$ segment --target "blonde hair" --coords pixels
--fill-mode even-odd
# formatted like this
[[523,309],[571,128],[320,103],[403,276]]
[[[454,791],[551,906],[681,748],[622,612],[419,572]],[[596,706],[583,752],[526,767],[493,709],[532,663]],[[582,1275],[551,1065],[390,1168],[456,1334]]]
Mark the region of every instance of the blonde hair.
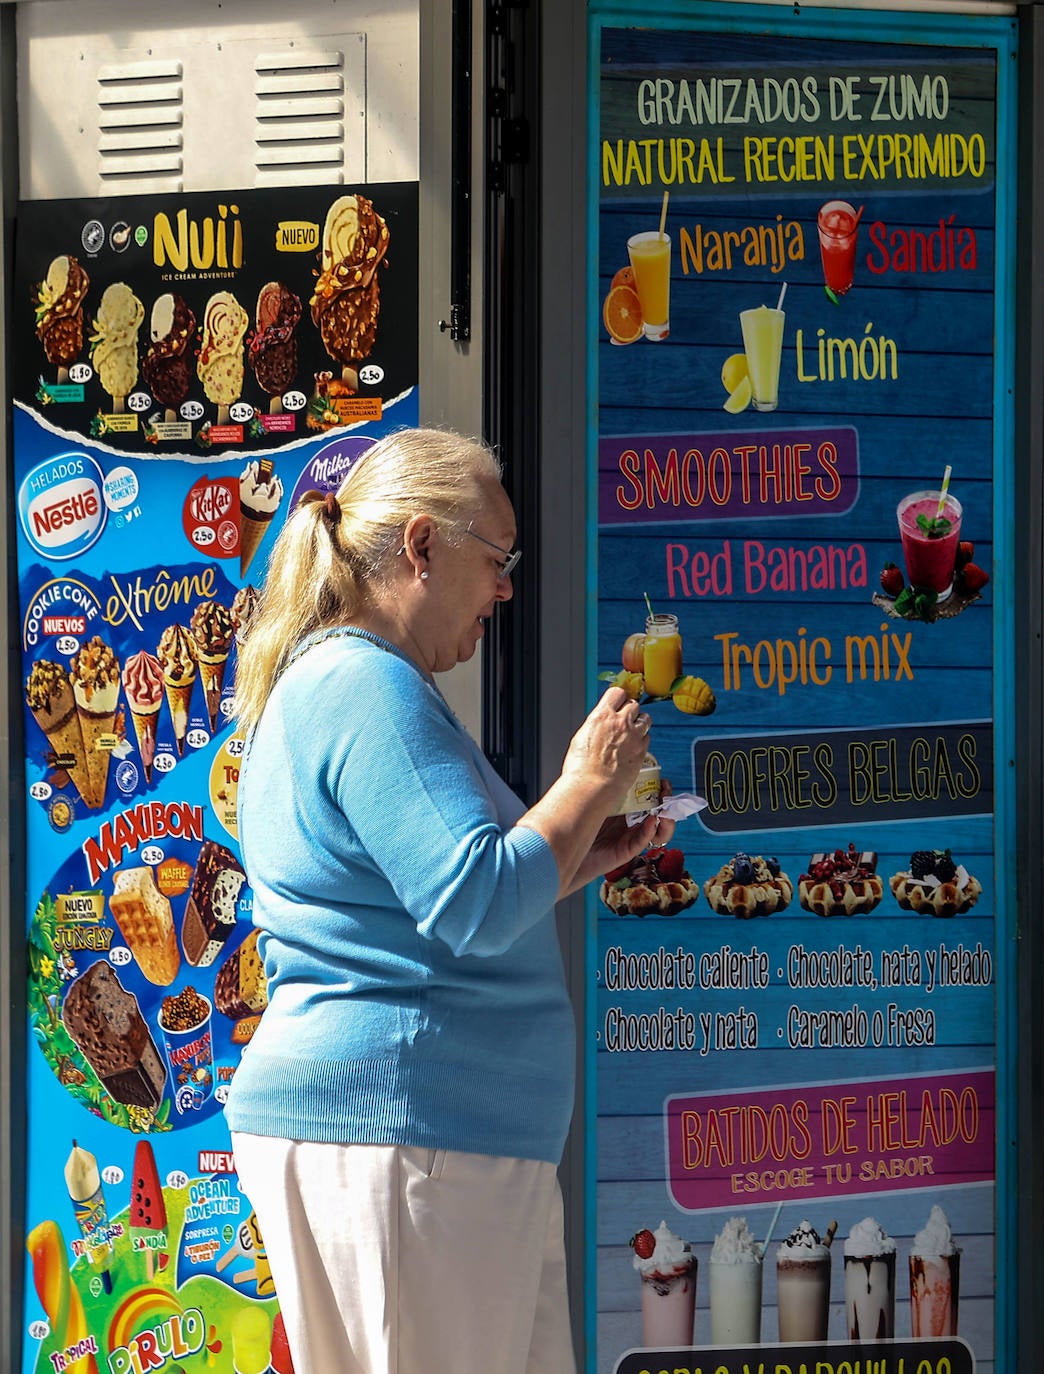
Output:
[[235,684],[234,710],[240,728],[248,732],[255,726],[281,671],[299,644],[315,630],[347,623],[370,603],[374,589],[401,545],[406,524],[415,514],[428,513],[451,544],[463,540],[467,523],[480,508],[483,486],[500,478],[500,465],[490,450],[478,440],[437,429],[398,430],[375,444],[358,461],[333,496],[310,491],[300,499],[273,545],[259,603],[239,652]]

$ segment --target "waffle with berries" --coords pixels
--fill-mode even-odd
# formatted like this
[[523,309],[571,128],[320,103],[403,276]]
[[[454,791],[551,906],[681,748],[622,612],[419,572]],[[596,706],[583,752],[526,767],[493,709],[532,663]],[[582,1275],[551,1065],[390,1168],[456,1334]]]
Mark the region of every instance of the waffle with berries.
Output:
[[703,884],[703,890],[709,904],[718,913],[744,919],[773,914],[786,908],[793,896],[793,884],[787,874],[782,872],[777,859],[738,853]]
[[689,907],[698,900],[699,887],[685,868],[682,850],[658,847],[652,849],[605,875],[600,890],[600,897],[604,904],[617,914],[643,917],[647,915],[673,915]]
[[867,914],[877,906],[883,895],[885,885],[876,871],[877,855],[872,851],[857,851],[851,842],[846,850],[836,849],[831,852],[813,854],[808,871],[800,876],[798,887],[800,905],[809,911],[825,917]]
[[953,860],[950,849],[940,851],[916,851],[911,857],[909,870],[894,874],[890,880],[890,887],[901,909],[948,918],[968,911],[977,901],[982,891],[981,883],[964,868]]

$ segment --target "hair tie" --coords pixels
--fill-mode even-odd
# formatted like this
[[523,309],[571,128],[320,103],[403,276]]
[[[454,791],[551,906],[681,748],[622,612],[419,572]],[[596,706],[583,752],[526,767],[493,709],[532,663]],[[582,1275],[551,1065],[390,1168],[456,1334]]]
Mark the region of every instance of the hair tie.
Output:
[[331,527],[336,526],[342,518],[342,510],[335,492],[328,492],[323,500],[323,517]]

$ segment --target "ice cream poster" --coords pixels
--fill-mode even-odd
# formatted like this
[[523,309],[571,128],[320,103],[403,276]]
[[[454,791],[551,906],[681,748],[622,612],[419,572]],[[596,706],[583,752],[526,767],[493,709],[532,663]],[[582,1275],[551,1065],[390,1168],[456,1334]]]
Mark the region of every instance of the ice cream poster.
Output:
[[1014,475],[1006,374],[1012,357],[1011,29],[1004,24],[845,13],[690,4],[594,18],[589,201],[594,231],[588,301],[595,430],[590,434],[592,695],[614,681],[651,713],[649,772],[707,801],[668,844],[603,877],[588,948],[590,1370],[603,1374],[666,1370],[1006,1368],[1010,1317],[999,1294],[1012,1242],[996,1200],[1010,1118],[1011,873],[1012,590],[1003,550]]
[[375,438],[419,419],[416,380],[416,186],[388,186],[23,205],[19,214],[16,291],[26,347],[18,350],[13,418],[27,849],[28,1179],[23,1371],[136,1374],[145,1369],[287,1374],[290,1366],[262,1234],[238,1183],[221,1110],[241,1055],[265,1012],[268,993],[239,846],[237,791],[243,744],[230,712],[237,655],[255,612],[273,539],[304,491],[333,491]]

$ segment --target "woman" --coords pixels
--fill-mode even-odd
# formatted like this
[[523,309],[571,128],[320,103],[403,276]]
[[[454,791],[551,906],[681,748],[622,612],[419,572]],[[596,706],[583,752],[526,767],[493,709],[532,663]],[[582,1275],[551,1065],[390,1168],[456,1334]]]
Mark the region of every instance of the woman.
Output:
[[561,1204],[556,1175],[573,1101],[573,1024],[555,931],[553,903],[651,844],[659,826],[653,818],[628,831],[616,813],[644,758],[649,720],[618,688],[609,689],[571,741],[560,777],[528,811],[501,781],[439,695],[432,676],[472,657],[498,602],[511,598],[516,524],[495,460],[482,445],[444,432],[398,431],[368,450],[335,495],[306,494],[276,541],[260,606],[241,652],[235,703],[249,745],[239,787],[240,833],[269,987],[269,1005],[235,1075],[226,1109],[238,1170],[265,1239],[297,1374],[566,1374],[574,1367],[566,1303]]

